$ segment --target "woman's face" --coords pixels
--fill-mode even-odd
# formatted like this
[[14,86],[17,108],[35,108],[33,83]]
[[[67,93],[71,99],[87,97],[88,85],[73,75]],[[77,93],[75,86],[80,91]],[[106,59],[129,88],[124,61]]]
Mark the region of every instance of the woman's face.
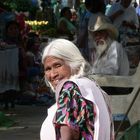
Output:
[[58,58],[53,56],[49,56],[45,58],[44,64],[45,78],[47,78],[47,80],[51,83],[54,88],[55,88],[60,80],[62,80],[70,78],[71,74],[71,70],[70,66],[66,64],[64,60]]

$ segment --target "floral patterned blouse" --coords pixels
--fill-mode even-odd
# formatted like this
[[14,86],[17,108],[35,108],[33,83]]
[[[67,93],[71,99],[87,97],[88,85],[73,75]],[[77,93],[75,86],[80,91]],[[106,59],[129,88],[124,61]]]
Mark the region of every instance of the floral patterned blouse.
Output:
[[63,124],[67,125],[68,126],[73,129],[74,129],[80,133],[80,140],[93,140],[94,126],[94,120],[96,113],[95,115],[94,108],[94,103],[86,99],[82,96],[80,91],[78,87],[75,83],[71,81],[67,81],[63,86],[59,94],[58,103],[57,101],[58,108],[56,112],[56,113],[54,121],[56,134],[56,140],[61,140],[60,130],[60,126]]

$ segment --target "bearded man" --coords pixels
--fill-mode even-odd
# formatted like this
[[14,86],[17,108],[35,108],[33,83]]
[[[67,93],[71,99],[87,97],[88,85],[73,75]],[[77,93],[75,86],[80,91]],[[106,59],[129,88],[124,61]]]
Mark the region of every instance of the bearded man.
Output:
[[116,40],[118,36],[118,31],[115,26],[108,21],[104,16],[98,16],[95,24],[92,23],[92,20],[90,20],[88,28],[91,38],[90,38],[93,43],[94,49],[94,58],[91,64],[93,73],[98,74],[118,75],[128,75],[129,73],[129,63],[127,55],[121,44],[117,41]]

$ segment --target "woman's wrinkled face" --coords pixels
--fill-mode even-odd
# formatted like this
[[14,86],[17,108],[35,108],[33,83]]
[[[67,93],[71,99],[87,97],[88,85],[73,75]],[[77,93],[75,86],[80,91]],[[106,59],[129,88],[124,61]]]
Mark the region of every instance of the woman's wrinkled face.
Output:
[[45,78],[51,83],[54,88],[55,88],[60,80],[62,80],[70,78],[71,74],[71,70],[70,66],[66,64],[64,60],[58,58],[53,56],[49,56],[45,58],[44,64]]

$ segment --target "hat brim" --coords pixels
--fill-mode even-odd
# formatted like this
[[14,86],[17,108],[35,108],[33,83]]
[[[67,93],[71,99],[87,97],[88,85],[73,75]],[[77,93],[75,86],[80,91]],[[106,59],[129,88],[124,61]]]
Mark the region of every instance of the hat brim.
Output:
[[109,23],[106,23],[101,26],[95,28],[91,26],[88,27],[88,30],[92,33],[97,32],[95,31],[107,30],[109,32],[109,36],[114,39],[117,39],[119,34],[118,30],[114,27],[115,26]]

